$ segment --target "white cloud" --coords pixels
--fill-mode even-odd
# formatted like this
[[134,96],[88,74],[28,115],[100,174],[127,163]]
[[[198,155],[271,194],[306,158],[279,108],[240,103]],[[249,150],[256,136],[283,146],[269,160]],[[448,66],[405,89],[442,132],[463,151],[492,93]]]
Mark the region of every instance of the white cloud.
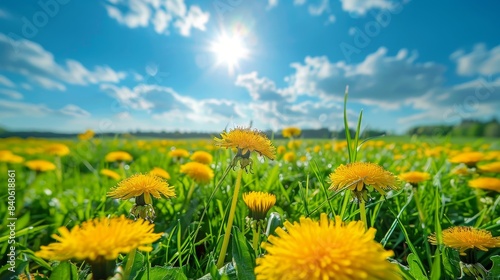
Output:
[[15,85],[11,80],[6,77],[2,75],[0,75],[0,84],[8,87],[15,87]]
[[10,13],[9,13],[6,11],[2,9],[0,9],[0,19],[10,19],[11,17]]
[[459,50],[453,53],[450,57],[457,65],[457,69],[456,70],[457,74],[464,76],[483,75],[492,75],[500,73],[500,44],[490,50],[488,50],[485,44],[476,44],[471,52],[467,53],[463,50]]
[[267,3],[268,1],[267,5],[266,10],[270,10],[274,8],[279,4],[279,0],[268,0]]
[[183,0],[166,0],[162,1],[156,0],[109,0],[105,7],[109,16],[121,24],[125,25],[130,28],[146,27],[152,25],[154,29],[157,33],[166,35],[170,34],[169,29],[172,23],[177,28],[179,33],[183,36],[189,36],[193,28],[204,31],[211,15],[207,12],[202,11],[200,7],[196,5],[192,5],[188,8]]
[[391,0],[368,0],[370,1],[362,0],[340,0],[342,4],[342,9],[345,11],[361,15],[365,15],[369,10],[374,9],[391,9],[395,6]]
[[259,78],[256,71],[246,74],[238,75],[235,84],[242,87],[246,88],[250,94],[253,100],[270,101],[282,101],[287,98],[291,97],[286,91],[278,89],[273,81],[265,77]]
[[18,100],[23,99],[23,95],[19,92],[15,90],[9,89],[0,89],[0,95],[3,95],[13,99],[17,99]]
[[91,115],[89,112],[81,108],[76,105],[72,104],[68,104],[59,110],[59,112],[65,115],[77,118],[81,118],[90,117]]
[[329,12],[329,0],[322,0],[321,3],[318,4],[320,5],[316,5],[310,4],[308,8],[309,13],[314,16],[318,16],[323,14],[324,13]]
[[43,104],[36,104],[14,101],[0,100],[0,116],[5,118],[9,117],[30,116],[31,118],[35,117],[39,117],[46,116],[54,111]]
[[46,50],[40,44],[24,39],[14,40],[8,37],[4,34],[0,32],[0,69],[23,75],[29,80],[36,83],[41,86],[49,89],[66,90],[64,83],[78,85],[96,84],[103,82],[109,82],[116,83],[125,78],[127,73],[121,72],[117,72],[107,66],[95,66],[93,70],[89,70],[78,61],[67,59],[64,64],[60,64],[55,60],[54,55]]
[[294,0],[294,5],[298,5],[296,6],[302,5],[306,3],[306,0]]

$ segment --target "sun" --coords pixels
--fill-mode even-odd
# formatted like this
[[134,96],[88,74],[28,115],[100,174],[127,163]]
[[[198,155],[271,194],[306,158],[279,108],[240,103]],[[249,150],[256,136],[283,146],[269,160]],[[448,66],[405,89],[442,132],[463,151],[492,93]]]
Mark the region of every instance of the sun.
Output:
[[224,34],[211,44],[211,51],[216,54],[217,60],[217,64],[226,64],[228,68],[229,73],[232,74],[235,69],[239,67],[239,60],[247,58],[249,52],[240,36],[229,36]]

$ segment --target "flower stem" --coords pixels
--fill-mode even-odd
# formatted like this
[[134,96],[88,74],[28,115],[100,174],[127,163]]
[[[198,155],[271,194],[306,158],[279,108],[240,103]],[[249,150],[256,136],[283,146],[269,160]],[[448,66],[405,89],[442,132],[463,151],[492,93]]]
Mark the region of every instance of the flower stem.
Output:
[[217,264],[217,268],[221,268],[222,267],[224,263],[225,255],[226,254],[230,236],[236,208],[241,181],[241,180],[243,169],[239,169],[237,175],[236,183],[233,194],[232,202],[227,223],[223,242],[219,257]]
[[258,255],[258,245],[260,237],[260,227],[259,225],[260,221],[258,221],[253,228],[253,246],[256,258]]
[[359,206],[360,213],[361,219],[361,220],[364,224],[365,225],[365,229],[368,229],[368,225],[366,213],[366,207],[365,203],[366,203],[364,199],[360,199]]
[[123,275],[123,279],[129,279],[130,274],[131,272],[135,257],[136,253],[136,248],[129,252],[128,257],[128,258]]
[[193,181],[187,194],[185,202],[185,207],[187,207],[188,206],[194,191],[195,187],[195,182]]

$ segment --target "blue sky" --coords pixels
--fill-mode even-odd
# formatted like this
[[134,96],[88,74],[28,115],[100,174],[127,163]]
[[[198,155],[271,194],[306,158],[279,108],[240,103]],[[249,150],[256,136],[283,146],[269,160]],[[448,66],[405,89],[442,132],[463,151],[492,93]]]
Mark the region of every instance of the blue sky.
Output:
[[113,0],[91,1],[59,0],[24,1],[22,5],[16,0],[5,0],[0,3],[0,126],[12,130],[75,132],[92,129],[98,132],[168,130],[215,132],[252,122],[255,128],[276,130],[292,125],[308,128],[342,129],[342,101],[345,88],[349,84],[349,118],[354,123],[361,108],[364,113],[363,127],[401,132],[417,124],[455,123],[464,118],[487,119],[500,116],[500,32],[498,21],[500,2],[491,0],[477,4],[472,1],[388,0],[214,0],[206,1],[162,0]]

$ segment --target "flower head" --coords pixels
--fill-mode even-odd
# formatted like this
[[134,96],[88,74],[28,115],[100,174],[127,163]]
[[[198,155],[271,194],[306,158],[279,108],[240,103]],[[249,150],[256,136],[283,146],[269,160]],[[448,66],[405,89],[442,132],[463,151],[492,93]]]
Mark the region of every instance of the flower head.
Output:
[[44,172],[54,170],[56,169],[56,165],[51,162],[44,160],[32,160],[25,162],[25,166],[26,166],[31,170],[39,172]]
[[[445,246],[455,249],[459,250],[461,255],[465,255],[465,251],[468,249],[472,249],[476,248],[485,251],[489,248],[500,247],[500,237],[493,237],[490,231],[464,226],[455,226],[442,231],[442,241]],[[435,234],[429,236],[429,241],[435,245],[439,245]]]
[[51,237],[59,242],[52,243],[47,246],[41,246],[41,250],[35,253],[36,256],[46,259],[62,261],[71,259],[92,261],[107,260],[113,260],[117,258],[119,254],[125,254],[136,248],[142,251],[148,252],[152,250],[151,244],[160,238],[162,234],[153,233],[154,225],[142,220],[133,221],[121,216],[117,218],[101,218],[87,221],[78,226],[73,227],[70,232],[65,226],[58,229],[60,235],[54,234]]
[[233,166],[239,161],[241,168],[245,168],[253,163],[249,157],[251,152],[255,152],[268,158],[271,160],[275,160],[276,149],[266,135],[257,130],[252,130],[249,128],[242,128],[238,127],[228,132],[225,131],[221,133],[221,139],[215,137],[214,140],[216,146],[223,148],[234,148],[239,150],[233,161]]
[[276,230],[277,236],[269,235],[268,242],[263,245],[267,253],[264,257],[257,259],[257,266],[255,272],[258,280],[273,279],[387,279],[401,279],[398,266],[386,260],[393,255],[393,252],[384,250],[383,246],[374,240],[376,230],[372,227],[366,231],[363,223],[359,221],[354,221],[344,224],[339,216],[335,217],[335,221],[329,220],[324,212],[318,222],[302,217],[298,223],[285,222],[286,231],[280,228]]
[[282,133],[283,137],[287,138],[296,137],[300,135],[301,133],[301,129],[297,127],[287,127],[282,130]]
[[411,184],[417,184],[430,179],[430,174],[426,172],[411,171],[413,172],[408,172],[400,174],[398,177],[402,180]]
[[480,152],[465,152],[454,156],[448,160],[452,163],[463,163],[470,167],[472,167],[476,165],[476,163],[484,159],[484,154]]
[[171,178],[170,174],[165,170],[159,167],[154,167],[149,173],[149,174],[157,176],[162,178],[168,180]]
[[133,158],[128,152],[122,151],[116,151],[108,153],[105,157],[105,161],[110,162],[118,162],[116,161],[123,162],[128,162],[133,160]]
[[488,190],[492,190],[498,192],[500,192],[500,179],[492,177],[479,177],[479,178],[471,180],[468,183],[469,187],[478,188]]
[[267,212],[273,207],[276,202],[276,196],[272,194],[261,192],[257,192],[253,191],[248,193],[243,194],[243,200],[247,206],[250,210],[250,216],[255,220],[263,220],[266,216]]
[[208,166],[204,164],[197,162],[189,162],[185,164],[180,166],[180,172],[186,174],[196,182],[199,183],[208,183],[214,177],[214,173],[212,169]]
[[175,197],[175,192],[173,188],[169,186],[167,182],[158,177],[154,175],[148,174],[136,174],[129,177],[118,183],[118,186],[113,188],[107,195],[113,198],[126,200],[135,197],[139,197],[143,196],[145,204],[152,204],[151,196],[157,198],[161,198],[162,195],[167,198]]
[[60,157],[68,155],[70,153],[70,149],[66,145],[59,143],[55,143],[46,147],[46,153],[52,155],[58,156]]
[[7,150],[0,150],[0,162],[13,163],[11,164],[22,163],[24,160],[24,158],[20,156],[13,154],[11,151]]
[[118,173],[109,169],[101,169],[100,174],[115,180],[119,180],[121,177]]
[[293,152],[286,152],[283,157],[283,160],[287,162],[295,162],[297,159],[297,157],[295,153]]
[[203,151],[195,151],[190,158],[193,161],[198,162],[204,164],[208,164],[212,163],[213,159],[213,157],[210,153]]
[[94,131],[89,129],[90,130],[87,130],[83,133],[82,134],[78,134],[78,137],[79,139],[85,141],[83,140],[88,140],[93,138],[95,134],[95,132]]
[[331,183],[330,190],[337,191],[347,188],[354,192],[358,199],[366,199],[366,186],[370,185],[372,187],[383,195],[385,194],[384,190],[391,189],[398,189],[397,177],[390,172],[385,170],[380,166],[373,163],[356,162],[354,163],[350,163],[346,165],[341,165],[332,173],[329,176]]
[[189,156],[189,152],[188,151],[184,149],[178,148],[179,149],[174,149],[169,152],[169,156],[176,159],[185,158]]
[[494,162],[486,164],[477,167],[481,170],[483,172],[496,173],[500,173],[500,162]]

